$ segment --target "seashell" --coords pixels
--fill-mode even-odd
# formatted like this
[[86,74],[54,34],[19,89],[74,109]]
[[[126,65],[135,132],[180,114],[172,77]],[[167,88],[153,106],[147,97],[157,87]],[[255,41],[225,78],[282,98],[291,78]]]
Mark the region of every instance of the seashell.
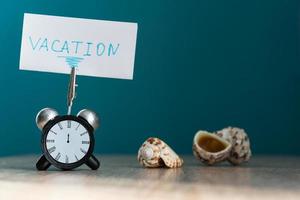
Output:
[[252,154],[251,151],[250,145],[250,141],[247,134],[243,129],[235,127],[229,127],[221,130],[216,133],[219,137],[221,137],[226,140],[232,144],[232,148],[229,156],[228,159],[229,162],[234,165],[238,165],[249,160]]
[[200,130],[195,134],[193,142],[193,152],[195,157],[199,159],[205,164],[210,165],[223,161],[227,159],[230,153],[232,147],[231,143],[224,139],[212,133],[205,131]]
[[154,138],[149,138],[143,143],[138,152],[138,160],[140,163],[141,164],[146,167],[160,167],[164,165],[161,159],[160,158],[160,148],[157,143],[160,140],[158,140]]
[[180,167],[183,165],[183,161],[167,144],[158,138],[150,137],[152,138],[149,138],[143,143],[138,152],[138,159],[139,163],[145,167],[153,168],[158,167],[164,167],[175,168]]

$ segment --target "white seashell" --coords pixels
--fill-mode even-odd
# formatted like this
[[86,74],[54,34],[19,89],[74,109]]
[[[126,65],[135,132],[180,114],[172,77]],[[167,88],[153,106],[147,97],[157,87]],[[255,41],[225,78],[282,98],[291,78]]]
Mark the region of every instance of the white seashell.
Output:
[[249,161],[250,158],[252,154],[251,152],[250,143],[248,136],[244,130],[239,128],[233,127],[228,127],[216,132],[216,134],[226,140],[232,144],[232,148],[230,154],[228,158],[228,161],[234,165],[236,165]]
[[183,161],[167,144],[158,138],[154,138],[152,137],[150,138],[149,138],[143,143],[138,152],[138,160],[143,167],[148,167],[152,168],[157,167],[162,167],[166,166],[170,168],[182,167]]
[[228,157],[232,147],[231,143],[224,139],[212,133],[205,131],[200,130],[195,134],[193,142],[193,152],[195,157],[199,159],[205,164],[210,165],[226,160]]

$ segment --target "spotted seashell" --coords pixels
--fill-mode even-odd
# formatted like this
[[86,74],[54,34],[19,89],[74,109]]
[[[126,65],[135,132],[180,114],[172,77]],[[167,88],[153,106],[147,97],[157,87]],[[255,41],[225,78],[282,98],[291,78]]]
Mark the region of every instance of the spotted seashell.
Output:
[[154,138],[150,138],[144,142],[140,148],[138,152],[138,160],[140,163],[141,164],[146,167],[158,167],[163,166],[163,163],[161,159],[160,158],[160,148],[158,144],[159,140],[158,140]]
[[218,163],[227,159],[231,150],[232,146],[231,143],[224,139],[212,133],[205,131],[199,130],[195,135],[193,141],[193,152],[194,156],[204,163],[204,164],[211,165]]
[[161,150],[160,156],[166,166],[170,168],[177,168],[182,166],[183,164],[183,159],[178,156],[169,146],[164,143],[164,145]]
[[171,168],[181,167],[183,163],[183,161],[167,144],[158,138],[154,138],[153,137],[149,138],[143,143],[138,152],[138,159],[139,163],[145,167],[153,168],[158,167],[166,167],[164,166]]
[[249,160],[252,154],[251,151],[250,145],[250,141],[246,132],[242,129],[234,127],[228,127],[216,132],[216,134],[226,140],[232,144],[232,148],[230,154],[228,158],[228,161],[234,165],[238,165]]

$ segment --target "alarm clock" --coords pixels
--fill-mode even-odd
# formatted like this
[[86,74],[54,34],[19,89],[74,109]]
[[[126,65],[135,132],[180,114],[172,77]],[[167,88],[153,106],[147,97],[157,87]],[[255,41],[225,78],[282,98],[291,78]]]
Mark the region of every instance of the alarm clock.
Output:
[[85,164],[94,171],[99,168],[100,164],[96,157],[93,155],[93,151],[95,142],[94,135],[94,131],[99,127],[99,120],[95,112],[85,109],[80,111],[76,116],[72,115],[64,115],[60,116],[56,110],[49,108],[44,108],[36,115],[36,123],[38,127],[42,132],[41,142],[41,146],[43,154],[38,160],[35,167],[39,170],[47,170],[52,165],[63,170],[71,170]]

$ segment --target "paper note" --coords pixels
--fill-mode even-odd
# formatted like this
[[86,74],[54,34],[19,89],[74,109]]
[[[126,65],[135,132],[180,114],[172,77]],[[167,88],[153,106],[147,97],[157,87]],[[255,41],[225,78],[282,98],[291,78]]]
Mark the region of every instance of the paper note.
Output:
[[137,32],[137,23],[119,22],[87,19],[42,15],[25,13],[24,16],[19,69],[28,70],[61,73],[70,73],[70,67],[76,67],[78,75],[126,79],[133,79],[135,51]]

